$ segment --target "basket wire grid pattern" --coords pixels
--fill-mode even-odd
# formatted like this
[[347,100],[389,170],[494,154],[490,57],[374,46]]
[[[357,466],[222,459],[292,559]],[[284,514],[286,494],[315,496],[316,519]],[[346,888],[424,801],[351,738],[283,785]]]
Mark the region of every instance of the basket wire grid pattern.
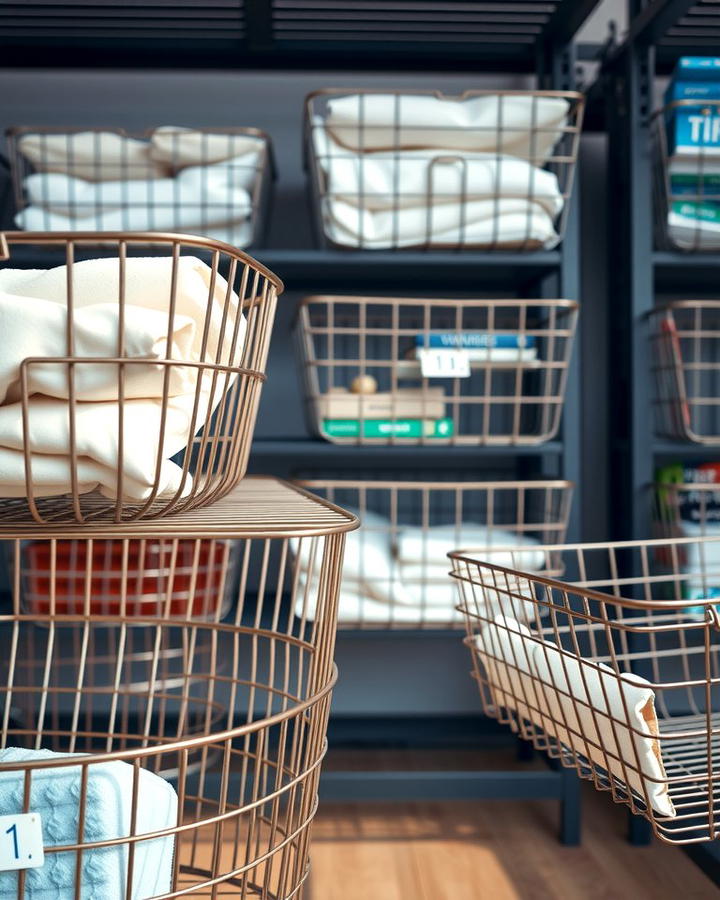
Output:
[[[317,435],[337,443],[364,444],[404,444],[501,445],[539,444],[554,438],[559,428],[578,313],[578,304],[570,300],[457,299],[321,296],[305,298],[299,309],[296,330],[309,429]],[[439,337],[469,355],[469,377],[423,377],[420,357]],[[371,376],[377,384],[377,393],[355,394],[349,392],[354,378]],[[350,420],[356,430],[355,436],[338,435],[325,424],[331,419]],[[405,420],[423,423],[421,435],[406,438],[401,431]],[[390,426],[390,434],[377,436],[370,430],[373,419]],[[461,341],[470,337],[481,341],[480,346],[465,350]],[[496,347],[509,339],[517,342],[517,349]],[[451,432],[447,437],[439,429]]]
[[[655,151],[655,176],[656,242],[660,249],[688,251],[718,251],[720,247],[720,229],[716,215],[720,194],[720,179],[717,167],[717,142],[713,140],[712,135],[720,113],[720,100],[683,99],[674,101],[655,113],[652,119]],[[692,128],[697,131],[692,143],[693,149],[691,157],[672,153],[668,133],[675,117],[685,112],[696,120]]]
[[652,357],[656,388],[655,404],[657,429],[663,435],[708,445],[720,445],[720,300],[680,300],[659,308],[651,313],[653,350]]
[[[533,251],[561,240],[569,211],[585,103],[583,95],[578,92],[469,90],[452,97],[438,91],[395,89],[325,89],[311,93],[306,100],[305,127],[305,152],[312,206],[319,245],[347,249],[467,249]],[[468,126],[427,121],[421,127],[407,125],[401,106],[414,98],[433,98],[443,101],[472,101],[484,98],[497,101],[497,115],[490,124]],[[512,198],[527,201],[518,232],[508,239],[500,232],[499,217],[504,196],[503,168],[516,158],[506,147],[521,138],[526,143],[519,157],[531,166],[521,179],[522,191],[514,188]],[[358,97],[358,120],[352,127],[356,132],[351,148],[358,153],[348,161],[347,146],[339,139],[336,147],[328,141],[326,127],[332,102],[349,95]],[[480,194],[473,194],[470,168],[475,164],[474,154],[456,148],[475,144],[484,147],[482,165],[498,165]],[[377,95],[389,95],[395,99],[392,120],[377,126],[366,120],[366,109]],[[493,224],[481,240],[472,235],[468,204],[480,200],[485,203]],[[532,229],[533,206],[537,204],[552,208],[552,240],[540,241]],[[561,124],[541,125],[538,110],[544,101],[565,101],[568,109]],[[367,216],[378,210],[389,220],[382,243],[373,244],[366,231]],[[519,100],[530,103],[529,121],[521,127],[511,124],[507,109]],[[443,239],[438,211],[458,207],[453,222],[457,236],[451,240]],[[380,186],[373,188],[371,167],[378,157],[373,151],[379,141],[382,161],[391,168]],[[402,179],[407,176],[406,152],[410,150],[411,166],[425,173],[410,191]],[[409,239],[403,216],[416,210],[422,223]],[[338,203],[347,205],[350,211],[344,228],[334,225]],[[349,161],[356,171],[350,188],[339,178]],[[549,190],[544,171],[556,180]]]
[[[537,539],[541,545],[564,540],[572,498],[573,483],[561,480],[461,482],[396,478],[392,480],[309,479],[299,482],[303,487],[358,514],[362,527],[353,539],[359,543],[357,555],[348,553],[340,596],[338,626],[342,629],[397,630],[462,628],[463,620],[455,608],[456,598],[447,574],[451,566],[444,555],[478,527],[486,529],[489,545],[486,549],[498,559],[509,557],[514,550],[530,555],[535,549],[532,544],[520,551],[519,542],[526,538]],[[392,558],[400,536],[410,528],[418,537],[410,570],[404,568],[405,560]],[[440,559],[434,542],[436,529],[452,527]],[[377,568],[377,546],[380,542],[387,554],[387,572]],[[360,600],[356,611],[352,602],[345,607],[345,598],[358,593]],[[409,608],[405,594],[414,602]],[[553,569],[543,574],[561,574]],[[403,585],[402,597],[396,587]]]
[[[79,900],[83,895],[84,861],[111,845],[120,853],[129,897],[133,866],[148,841],[169,838],[175,845],[171,888],[158,896],[234,896],[289,900],[300,895],[307,875],[310,826],[315,813],[331,693],[336,676],[333,659],[338,597],[345,532],[358,524],[352,516],[302,490],[270,479],[250,479],[219,504],[220,516],[205,508],[177,517],[178,531],[203,544],[197,532],[213,526],[226,537],[239,537],[236,603],[233,614],[223,619],[218,601],[212,615],[179,615],[173,599],[174,564],[185,536],[166,540],[172,548],[165,595],[139,615],[132,608],[131,546],[167,522],[146,519],[135,536],[130,525],[114,526],[121,553],[119,613],[96,615],[94,538],[85,538],[82,609],[64,613],[62,579],[58,563],[66,537],[45,537],[50,564],[49,610],[43,614],[25,612],[21,574],[25,545],[21,536],[5,537],[12,563],[12,607],[0,616],[0,628],[7,651],[0,663],[0,745],[88,753],[88,757],[0,765],[4,778],[12,771],[21,783],[22,811],[30,811],[34,784],[48,768],[56,773],[72,765],[79,791],[78,830],[74,840],[45,848],[46,858],[70,854],[76,872],[70,895]],[[83,832],[89,786],[100,764],[120,760],[133,766],[131,828],[114,839],[89,841]],[[176,821],[161,830],[143,833],[140,769],[161,775],[172,783],[179,797]],[[316,614],[312,622],[295,615],[299,573],[291,549],[292,541],[313,543],[311,591]],[[23,870],[17,876],[17,898],[23,897],[29,875]],[[196,554],[192,577],[198,580],[200,556]],[[82,525],[64,527],[81,534]],[[284,510],[290,522],[281,526]]]
[[[246,471],[277,300],[283,284],[260,264],[234,247],[202,238],[155,234],[62,234],[9,232],[0,236],[0,254],[11,267],[14,253],[38,245],[62,250],[66,269],[66,356],[23,359],[20,369],[19,398],[25,478],[24,497],[3,501],[5,515],[16,521],[25,517],[39,524],[67,520],[86,522],[133,520],[166,515],[216,501],[234,487]],[[97,255],[100,240],[104,257],[117,260],[117,351],[114,356],[79,357],[73,354],[76,340],[75,265]],[[125,347],[126,295],[130,269],[136,256],[153,256],[167,266],[167,334],[161,341],[163,358],[130,358]],[[109,446],[117,445],[115,484],[108,486],[114,500],[84,487],[79,468],[84,459],[78,448],[80,417],[87,407],[78,400],[79,384],[90,380],[82,374],[99,373],[116,405],[108,436]],[[65,446],[70,489],[65,496],[45,498],[33,475],[34,466],[43,462],[30,436],[43,418],[34,411],[33,378],[49,371],[62,386],[67,408],[67,437]],[[149,447],[157,445],[141,500],[127,498],[129,453],[125,449],[131,437],[126,426],[126,401],[136,395],[139,378],[153,378],[159,392],[151,432],[145,433]],[[174,331],[181,318],[176,312],[184,262],[199,255],[206,259],[206,306],[196,324],[198,359],[185,358],[175,349]],[[168,424],[178,391],[181,383],[186,414],[173,440],[179,445],[177,487],[163,484]]]
[[[162,128],[163,152],[161,162],[137,153],[138,140],[148,147],[155,131],[130,132],[121,128],[77,128],[59,127],[14,127],[7,130],[6,135],[14,201],[17,215],[30,207],[38,213],[34,227],[25,230],[134,231],[187,232],[220,239],[242,248],[258,243],[266,232],[272,183],[275,173],[270,137],[256,128]],[[55,179],[52,188],[47,178],[31,192],[28,185],[45,173]],[[36,142],[32,160],[22,151],[25,140]],[[244,152],[236,156],[238,141],[244,144]],[[113,140],[128,143],[118,150]],[[77,142],[85,137],[87,146],[79,147]],[[68,181],[59,181],[65,169]],[[191,149],[184,142],[193,141]],[[189,148],[194,158],[188,159]]]
[[[670,538],[688,536],[714,537],[718,531],[720,520],[720,484],[712,482],[690,482],[688,483],[656,483],[653,487],[653,522],[657,532],[657,536]],[[688,526],[700,534],[685,534]]]
[[[578,774],[649,820],[656,836],[669,843],[686,844],[714,840],[720,830],[718,814],[720,763],[720,651],[718,608],[709,600],[690,599],[694,586],[720,584],[720,541],[706,538],[547,546],[548,568],[564,568],[563,581],[482,562],[481,554],[471,550],[450,553],[467,627],[466,643],[470,649],[485,713],[500,721]],[[625,692],[637,675],[648,680],[657,714],[657,729],[647,716],[641,728]],[[649,773],[640,756],[640,742],[649,740],[664,768],[659,776]],[[655,809],[651,793],[662,794],[674,807],[675,816]],[[557,653],[557,669],[542,673],[536,662]],[[519,622],[530,630],[523,638],[518,635]],[[700,561],[697,571],[687,564],[690,557]]]

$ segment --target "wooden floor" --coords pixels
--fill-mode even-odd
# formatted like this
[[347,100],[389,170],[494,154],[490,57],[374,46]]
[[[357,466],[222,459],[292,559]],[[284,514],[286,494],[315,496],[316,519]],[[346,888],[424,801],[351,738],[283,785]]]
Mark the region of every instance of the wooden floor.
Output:
[[525,802],[481,801],[444,803],[321,805],[313,835],[312,874],[307,900],[617,900],[702,900],[720,897],[720,890],[677,848],[656,842],[645,848],[630,847],[624,837],[627,822],[625,812],[607,797],[583,786],[583,846],[565,849],[556,841],[557,803],[542,801]]

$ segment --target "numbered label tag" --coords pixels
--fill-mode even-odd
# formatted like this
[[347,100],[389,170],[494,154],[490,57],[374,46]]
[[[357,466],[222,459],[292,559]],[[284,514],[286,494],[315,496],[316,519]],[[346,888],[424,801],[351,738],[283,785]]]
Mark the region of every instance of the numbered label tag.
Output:
[[0,871],[7,871],[41,867],[44,863],[44,855],[41,816],[37,813],[20,814],[0,816]]
[[470,377],[470,362],[468,352],[463,349],[435,348],[421,348],[417,351],[423,377],[430,378],[447,378],[451,377],[464,378]]

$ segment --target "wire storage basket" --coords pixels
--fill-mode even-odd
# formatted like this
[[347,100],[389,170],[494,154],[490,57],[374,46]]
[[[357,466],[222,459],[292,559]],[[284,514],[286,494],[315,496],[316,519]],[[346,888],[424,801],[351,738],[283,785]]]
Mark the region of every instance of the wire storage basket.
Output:
[[467,91],[455,98],[435,91],[327,89],[311,93],[306,100],[305,143],[312,201],[319,241],[329,246],[369,250],[421,248],[534,250],[554,247],[562,237],[570,201],[585,100],[580,93],[552,91]]
[[657,429],[663,435],[704,444],[720,444],[720,322],[720,300],[680,300],[659,308],[651,313],[653,351],[652,356],[656,388],[655,402]]
[[720,119],[720,100],[685,99],[672,102],[654,114],[653,126],[656,155],[655,203],[656,213],[656,242],[661,249],[688,251],[717,251],[720,247],[720,167],[718,163],[718,135],[717,124]]
[[299,482],[302,486],[357,514],[362,528],[348,537],[338,616],[340,629],[441,629],[462,627],[462,617],[457,613],[457,592],[449,579],[448,551],[464,544],[483,545],[488,559],[507,563],[518,554],[526,567],[545,571],[545,556],[537,547],[565,539],[572,496],[572,483],[563,480],[487,481],[420,480],[415,476],[394,477],[390,480],[364,479],[312,479]]
[[[133,573],[127,560],[134,542],[158,540],[166,524],[154,519],[130,525],[98,525],[96,538],[83,537],[83,526],[0,526],[0,536],[20,572],[26,534],[32,529],[56,564],[68,539],[87,544],[82,609],[66,611],[62,570],[53,564],[47,612],[27,613],[19,574],[12,576],[11,603],[0,613],[0,639],[5,650],[0,661],[0,803],[4,815],[41,818],[44,866],[0,873],[0,894],[18,899],[52,889],[73,897],[134,898],[234,895],[288,900],[300,896],[308,871],[310,827],[315,813],[331,693],[336,676],[333,659],[338,597],[345,533],[358,525],[350,514],[299,489],[267,478],[249,478],[211,508],[193,510],[173,520],[175,556],[182,541],[238,540],[239,574],[233,610],[226,616],[195,616],[192,602],[184,612],[173,607],[170,584],[161,604],[135,609],[131,604]],[[108,541],[111,534],[124,548],[119,611],[95,613],[93,540]],[[316,613],[312,622],[295,615],[300,590]],[[24,835],[25,821],[17,819],[18,860],[29,863]],[[305,559],[303,588],[291,546]],[[170,562],[168,582],[177,574]]]
[[[229,491],[245,475],[278,295],[283,283],[255,260],[228,245],[202,238],[155,234],[63,234],[11,232],[0,236],[0,303],[3,320],[0,377],[0,498],[16,498],[4,505],[4,514],[18,521],[125,521],[165,515],[211,503]],[[21,268],[37,247],[54,249],[59,266],[48,269]]]
[[[484,711],[578,774],[649,820],[657,837],[669,843],[687,844],[716,839],[720,828],[717,811],[718,797],[720,710],[718,663],[720,617],[706,586],[720,583],[720,540],[689,538],[544,547],[549,559],[566,570],[562,581],[523,571],[517,564],[505,568],[485,561],[473,549],[450,553],[467,627],[466,642],[471,651]],[[687,565],[690,558],[699,561],[700,571]]]
[[559,429],[579,305],[570,300],[454,300],[371,297],[318,296],[306,298],[300,306],[295,329],[304,385],[308,427],[317,435],[337,443],[366,444],[400,444],[505,445],[538,444],[553,438]]
[[184,128],[164,126],[147,131],[134,133],[118,128],[13,127],[6,132],[15,206],[15,223],[22,230],[62,232],[176,231],[204,235],[243,248],[263,241],[274,173],[270,138],[255,128]]

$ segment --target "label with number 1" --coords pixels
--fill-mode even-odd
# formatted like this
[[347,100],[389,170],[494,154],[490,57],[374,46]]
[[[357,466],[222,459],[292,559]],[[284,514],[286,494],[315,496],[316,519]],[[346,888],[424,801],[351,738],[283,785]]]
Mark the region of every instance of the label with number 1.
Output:
[[0,816],[0,871],[7,871],[41,867],[44,863],[44,854],[41,816],[37,813],[21,814]]
[[417,355],[421,365],[421,375],[426,378],[467,378],[471,375],[469,357],[467,350],[461,349],[433,348],[420,348]]

